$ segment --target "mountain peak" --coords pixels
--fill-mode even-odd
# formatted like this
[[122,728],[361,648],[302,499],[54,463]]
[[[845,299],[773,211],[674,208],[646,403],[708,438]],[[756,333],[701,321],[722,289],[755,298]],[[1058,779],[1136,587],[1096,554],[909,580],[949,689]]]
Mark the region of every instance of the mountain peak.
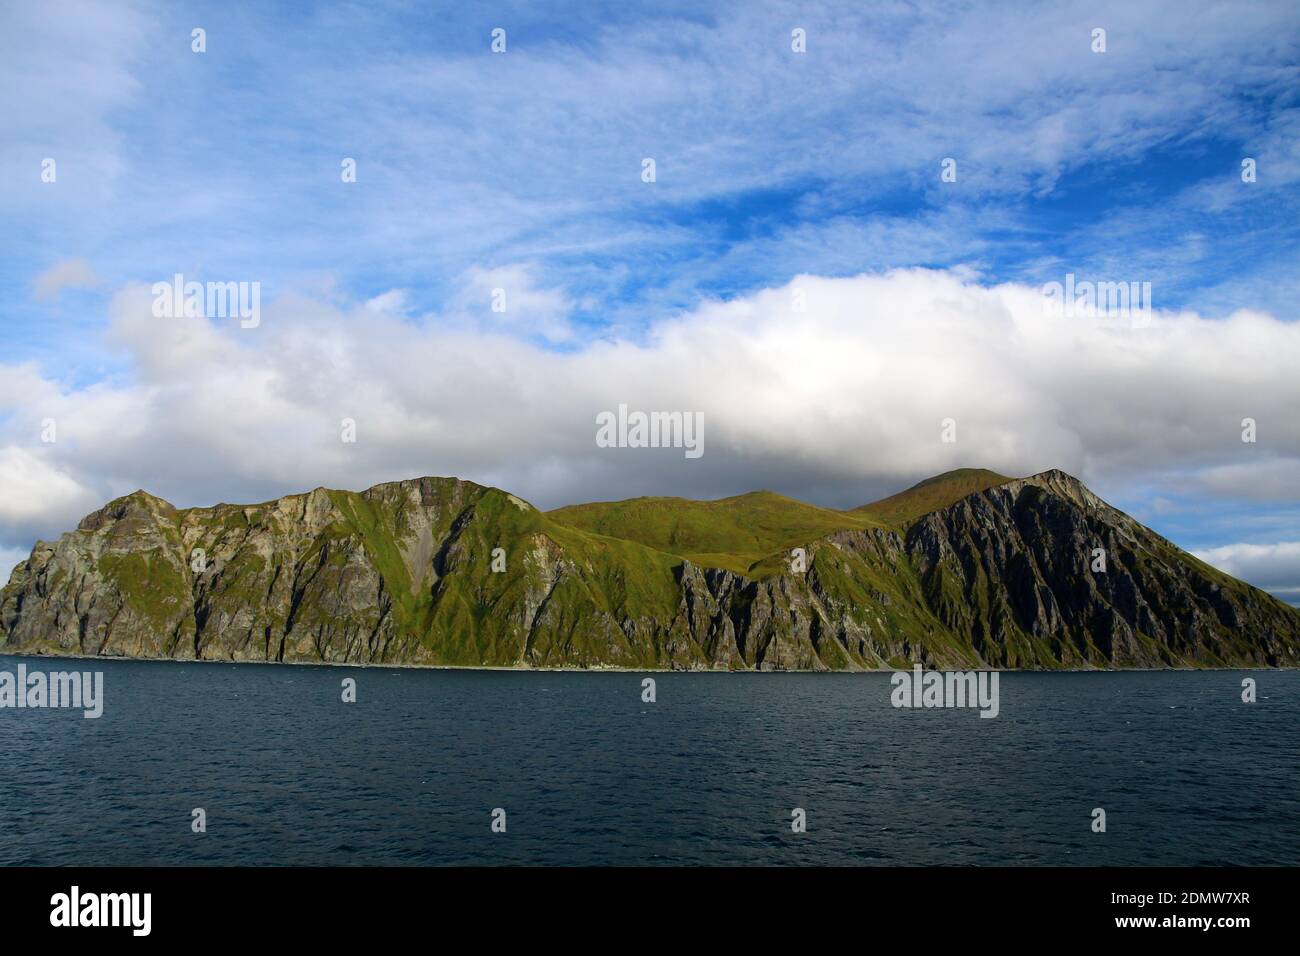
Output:
[[82,530],[90,531],[119,520],[132,517],[146,517],[161,514],[170,516],[176,514],[176,508],[170,503],[142,489],[138,489],[130,493],[112,500],[96,511],[82,519],[78,527]]
[[1050,469],[1008,484],[1030,485],[1040,487],[1057,495],[1066,498],[1083,507],[1091,509],[1104,504],[1081,480],[1060,469]]
[[964,467],[946,471],[920,481],[906,490],[913,490],[937,484],[968,481],[973,482],[981,482],[988,481],[990,485],[1004,483],[1014,479],[991,470],[980,468],[968,468]]
[[1083,486],[1083,481],[1059,468],[1053,468],[1027,477],[1022,480],[1043,483],[1059,483]]

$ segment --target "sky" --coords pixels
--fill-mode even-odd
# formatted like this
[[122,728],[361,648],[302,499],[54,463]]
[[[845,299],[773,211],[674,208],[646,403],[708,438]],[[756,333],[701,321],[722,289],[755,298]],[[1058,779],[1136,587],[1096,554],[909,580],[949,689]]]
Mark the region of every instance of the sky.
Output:
[[[855,507],[951,467],[986,467],[1014,476],[1061,467],[1158,532],[1229,572],[1300,604],[1300,12],[1293,2],[1005,3],[93,3],[2,1],[0,16],[0,574],[110,498],[142,487],[180,506],[262,500],[319,486],[354,488],[416,475],[452,475],[505,488],[543,507],[652,494],[715,498],[765,487],[828,507]],[[595,416],[619,407],[702,415],[705,450],[600,447]],[[256,283],[259,317],[158,315],[156,282]],[[1074,281],[1149,283],[1151,311],[1135,317],[1050,303],[1043,288]]]

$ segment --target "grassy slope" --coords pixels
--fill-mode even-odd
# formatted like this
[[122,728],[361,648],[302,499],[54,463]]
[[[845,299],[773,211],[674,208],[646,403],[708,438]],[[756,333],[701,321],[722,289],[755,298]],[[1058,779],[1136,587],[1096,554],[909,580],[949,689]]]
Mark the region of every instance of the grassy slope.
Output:
[[547,517],[559,525],[604,536],[633,541],[667,554],[688,559],[701,566],[723,568],[740,573],[761,572],[772,557],[837,531],[871,528],[898,528],[923,515],[947,506],[969,495],[1010,479],[982,469],[960,469],[931,478],[886,499],[848,511],[825,510],[772,492],[761,491],[714,501],[651,497],[571,506],[548,512]]
[[[608,538],[631,540],[677,559],[685,558],[700,566],[722,568],[759,579],[785,572],[790,548],[808,546],[813,563],[812,572],[824,594],[854,621],[958,660],[976,660],[969,648],[924,609],[923,585],[916,571],[905,558],[896,564],[845,553],[819,539],[838,531],[877,528],[901,530],[914,519],[952,504],[968,495],[1009,480],[991,471],[963,469],[934,477],[882,501],[846,512],[820,508],[770,492],[756,492],[716,501],[698,501],[676,498],[646,498],[565,507],[546,514],[554,523]],[[835,649],[835,642],[824,642],[823,648]]]
[[[610,538],[556,523],[531,507],[521,508],[510,494],[495,488],[478,488],[464,504],[472,509],[472,518],[464,525],[446,563],[436,603],[429,587],[412,588],[400,551],[405,528],[386,525],[384,509],[375,507],[371,516],[365,516],[358,495],[333,491],[332,497],[350,519],[380,571],[398,596],[399,622],[441,649],[447,663],[513,663],[520,651],[512,642],[512,624],[524,623],[528,595],[545,596],[548,576],[540,562],[564,560],[577,570],[564,578],[548,603],[562,622],[542,639],[559,640],[598,663],[605,652],[606,637],[593,629],[593,615],[671,618],[677,602],[672,557],[634,541]],[[491,554],[499,546],[508,555],[505,573],[491,572]],[[457,515],[456,509],[447,508],[448,518]]]
[[850,513],[868,516],[889,525],[903,525],[924,515],[953,504],[963,498],[1011,480],[1007,477],[984,469],[956,469],[925,480],[906,490],[876,502],[859,507]]
[[766,490],[714,501],[650,497],[572,506],[549,512],[547,517],[558,524],[585,532],[637,542],[661,552],[688,559],[701,566],[724,568],[743,574],[765,558],[837,531],[883,526],[874,516],[819,508]]

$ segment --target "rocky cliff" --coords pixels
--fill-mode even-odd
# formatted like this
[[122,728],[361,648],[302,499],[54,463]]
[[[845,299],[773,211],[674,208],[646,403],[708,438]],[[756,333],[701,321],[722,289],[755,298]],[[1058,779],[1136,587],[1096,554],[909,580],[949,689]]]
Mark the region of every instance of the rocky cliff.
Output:
[[716,503],[651,498],[542,513],[506,492],[455,479],[427,478],[383,484],[360,493],[321,489],[261,504],[179,509],[142,491],[110,502],[52,545],[40,541],[0,594],[0,652],[199,659],[464,665],[826,670],[905,666],[1045,668],[1049,667],[1300,666],[1300,611],[1196,560],[1058,471],[1016,480],[966,470],[946,483],[940,477],[873,507],[833,513],[764,492]]

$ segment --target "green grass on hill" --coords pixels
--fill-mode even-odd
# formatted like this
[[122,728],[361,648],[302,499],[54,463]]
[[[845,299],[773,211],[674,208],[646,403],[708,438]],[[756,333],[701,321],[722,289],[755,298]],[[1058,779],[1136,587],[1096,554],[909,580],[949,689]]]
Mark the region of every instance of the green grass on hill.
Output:
[[654,549],[691,560],[701,566],[726,568],[741,573],[770,554],[799,546],[836,531],[881,526],[873,516],[823,509],[768,491],[760,491],[714,501],[651,497],[571,506],[547,513],[558,524],[614,538],[633,540]]
[[547,518],[559,525],[610,538],[628,540],[699,564],[745,573],[769,557],[809,543],[836,531],[897,527],[925,513],[951,504],[964,496],[1009,480],[992,472],[976,469],[960,469],[928,480],[880,502],[846,512],[817,507],[765,490],[713,501],[700,501],[671,497],[649,497],[569,506],[549,512]]
[[876,502],[854,509],[853,514],[866,515],[888,525],[902,525],[931,512],[947,507],[968,496],[1013,479],[987,470],[963,468],[947,472],[925,480],[906,490]]

